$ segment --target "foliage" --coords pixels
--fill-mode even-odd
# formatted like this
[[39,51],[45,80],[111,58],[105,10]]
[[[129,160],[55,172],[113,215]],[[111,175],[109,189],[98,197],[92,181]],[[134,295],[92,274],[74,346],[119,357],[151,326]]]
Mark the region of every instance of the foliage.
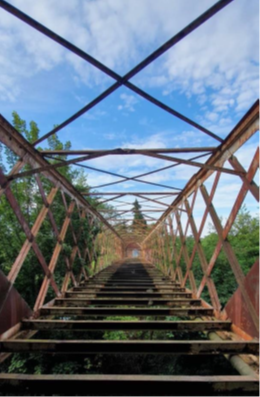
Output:
[[[26,239],[25,234],[6,198],[3,194],[0,199],[0,268],[4,273],[8,274],[18,254]],[[73,229],[78,238],[78,245],[81,252],[86,245],[91,251],[93,247],[93,241],[101,229],[96,221],[91,227],[86,219],[80,219],[76,209],[71,216],[72,227],[68,229],[61,253],[55,269],[55,280],[60,288],[66,271],[65,257],[70,258],[74,244]],[[23,215],[30,228],[32,227],[43,205],[43,201],[35,177],[30,176],[17,179],[13,181],[11,187]],[[33,307],[44,277],[44,272],[31,248],[15,282],[15,286],[29,305]],[[56,244],[56,238],[48,217],[46,217],[36,237],[36,241],[48,265],[50,261]],[[21,119],[17,112],[13,112],[13,124],[16,130],[31,143],[37,141],[39,137],[39,130],[37,124],[33,121],[27,126],[25,120]],[[78,170],[71,166],[59,167],[59,172],[67,178],[80,191],[88,191],[87,176],[82,170]],[[62,228],[66,213],[62,195],[58,191],[52,204],[51,208],[58,231]],[[18,157],[8,148],[4,147],[1,152],[0,165],[5,172],[9,172],[18,161]],[[44,149],[61,150],[70,149],[72,144],[68,141],[64,144],[59,140],[56,133],[48,138],[47,142],[48,146]],[[40,173],[39,178],[47,197],[52,187],[51,183]],[[73,270],[76,276],[82,267],[90,264],[82,262],[77,256],[74,263]],[[58,155],[48,159],[51,164],[67,160],[66,155]],[[53,291],[50,287],[46,299],[54,298]],[[30,170],[30,165],[25,165],[21,171]],[[91,205],[97,205],[96,199],[91,199]],[[68,208],[70,204],[70,198],[66,197]]]
[[[237,216],[229,234],[228,240],[233,249],[244,274],[246,275],[259,256],[259,220],[258,216],[252,216],[244,204],[240,210]],[[216,260],[211,276],[216,286],[220,302],[223,308],[236,290],[238,286],[231,267],[225,252],[222,248]],[[218,235],[213,225],[209,225],[209,231],[207,235],[200,239],[201,244],[208,264],[209,263],[219,240]],[[197,288],[199,287],[204,274],[201,265],[197,251],[191,264]],[[188,236],[185,245],[190,258],[194,247],[194,237]],[[175,241],[175,245],[170,247],[171,251],[174,250],[178,257],[182,245],[179,236]],[[206,284],[202,294],[203,299],[210,303],[210,297]],[[186,271],[186,263],[182,254],[180,265],[183,274],[185,275]],[[170,266],[176,267],[176,262],[174,256]],[[166,247],[165,248],[165,256],[167,256]]]
[[[119,369],[118,373],[139,374],[185,374],[190,375],[201,374],[234,374],[234,371],[223,357],[193,357],[162,355],[117,355],[73,356],[65,357],[61,355],[53,356],[33,354],[14,354],[4,363],[3,368],[9,372],[38,374],[111,373]],[[257,258],[259,246],[259,221],[243,205],[236,219],[229,235],[229,241],[235,252],[245,276]],[[0,201],[0,267],[7,275],[26,238],[17,220],[4,195],[2,195]],[[76,334],[63,331],[59,334],[43,335],[42,338],[58,338],[123,340],[130,339],[187,339],[186,332],[136,331],[98,331]],[[12,182],[12,189],[24,216],[31,228],[43,204],[34,177],[19,178]],[[23,265],[16,281],[15,286],[29,304],[33,306],[44,276],[43,272],[34,254],[30,251]],[[220,301],[223,307],[237,288],[237,284],[231,268],[223,249],[217,259],[211,276],[216,285]],[[86,243],[90,251],[100,228],[97,222],[91,226],[74,212],[71,219],[74,231],[81,230],[79,237],[79,249]],[[48,264],[56,242],[48,220],[44,220],[36,240]],[[63,247],[62,253],[55,270],[55,280],[60,287],[65,273],[64,256],[70,257],[74,247],[73,231],[69,227]],[[30,142],[35,142],[39,137],[39,130],[35,122],[31,122],[28,129],[25,121],[14,111],[13,116],[13,126]],[[64,166],[58,169],[81,192],[89,190],[86,174],[69,166]],[[208,264],[218,242],[218,235],[212,226],[208,234],[200,239]],[[65,212],[62,196],[58,193],[51,207],[59,231],[65,218]],[[0,164],[6,173],[15,165],[18,159],[10,149],[0,147]],[[133,230],[142,227],[148,229],[139,202],[135,199],[134,208]],[[198,254],[195,254],[192,267],[197,287],[200,285],[203,275]],[[180,237],[176,238],[174,246],[165,229],[160,237],[168,237],[169,246],[165,245],[164,257],[167,258],[167,249],[174,250],[178,257],[181,247]],[[55,134],[48,139],[48,149],[68,149],[72,146],[70,142],[62,144]],[[95,269],[95,262],[84,263],[80,258],[76,258],[73,269],[76,275],[86,264],[89,274]],[[195,244],[192,235],[186,238],[186,248],[190,258]],[[50,192],[51,186],[47,179],[40,176],[45,191]],[[59,155],[51,158],[50,162],[54,163],[66,160],[66,156]],[[108,318],[108,320],[119,320],[137,321],[135,317],[119,317]],[[182,254],[180,266],[184,275],[187,265]],[[195,339],[205,339],[205,334],[197,333],[189,336]],[[201,297],[211,301],[206,286]],[[95,199],[89,198],[89,202],[95,207],[99,206]],[[174,254],[171,263],[166,262],[166,266],[176,266]],[[127,228],[126,224],[122,224],[119,232],[126,232]],[[47,297],[48,301],[54,296],[50,288]],[[111,207],[107,217],[114,215]],[[165,320],[178,320],[178,318],[169,317]],[[30,166],[25,166],[23,170],[29,170]],[[148,317],[141,320],[152,320]],[[66,203],[69,207],[70,200]]]
[[138,201],[137,199],[136,199],[133,204],[133,210],[134,214],[133,221],[132,225],[134,230],[139,229],[145,229],[147,225],[145,218],[141,211],[141,206]]

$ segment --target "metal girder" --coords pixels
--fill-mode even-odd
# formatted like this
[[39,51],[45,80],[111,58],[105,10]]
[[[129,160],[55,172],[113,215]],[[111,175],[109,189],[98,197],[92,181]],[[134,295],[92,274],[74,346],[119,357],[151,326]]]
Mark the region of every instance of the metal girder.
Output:
[[163,45],[151,54],[128,73],[122,77],[74,45],[30,17],[3,0],[1,0],[0,5],[5,10],[10,13],[48,37],[66,48],[117,81],[117,82],[110,87],[91,102],[75,114],[38,140],[35,145],[41,142],[79,117],[98,103],[104,99],[118,88],[123,85],[130,89],[139,95],[166,111],[205,133],[222,143],[222,139],[207,129],[156,99],[128,81],[131,79],[144,68],[176,44],[186,36],[196,29],[215,14],[232,2],[234,0],[220,0],[214,5],[169,40]]
[[24,320],[22,324],[23,329],[45,330],[56,329],[85,330],[155,330],[188,331],[195,331],[224,330],[229,331],[231,326],[231,321],[202,321],[198,322],[190,321],[110,321],[106,320],[100,321],[94,320],[88,321],[90,320],[54,320],[41,319],[37,320]]
[[[24,137],[16,131],[14,127],[0,114],[0,141],[13,151],[19,157],[33,168],[50,166],[49,164],[41,155],[30,143],[26,141]],[[55,185],[59,182],[60,184],[60,188],[87,210],[91,213],[97,218],[117,236],[121,241],[121,238],[111,225],[107,222],[105,218],[90,205],[84,198],[81,193],[77,191],[69,181],[57,171],[54,169],[49,169],[41,173]]]
[[129,353],[133,354],[138,353],[145,354],[149,353],[156,354],[186,354],[190,355],[211,354],[213,350],[215,354],[257,354],[259,346],[257,341],[238,342],[230,341],[223,341],[219,342],[207,340],[193,341],[173,340],[169,341],[151,340],[98,340],[35,340],[12,340],[0,341],[0,352],[25,352],[58,353],[74,354],[73,353],[87,354],[106,353],[104,354],[117,353]]
[[[245,115],[234,128],[223,142],[215,153],[209,158],[205,164],[211,166],[217,166],[227,160],[259,129],[259,101],[258,99]],[[167,209],[159,219],[154,227],[141,243],[145,243],[159,226],[164,219],[186,198],[187,198],[193,193],[197,186],[203,183],[214,171],[211,169],[205,169],[205,167],[197,172],[188,182],[183,190],[171,204],[171,208]]]
[[51,390],[52,394],[73,395],[77,389],[77,395],[84,395],[99,396],[104,395],[104,390],[108,395],[119,396],[139,396],[141,389],[144,396],[160,396],[163,389],[163,395],[168,396],[172,396],[174,390],[178,390],[178,395],[185,396],[192,394],[198,396],[214,396],[225,395],[227,389],[229,395],[237,396],[242,393],[247,396],[253,395],[258,396],[258,380],[253,376],[240,376],[236,375],[216,376],[189,376],[135,375],[70,375],[66,374],[44,375],[12,374],[0,374],[0,385],[3,392],[12,393],[21,393],[21,390],[29,390],[35,395],[41,395],[44,388]]
[[[211,152],[217,150],[217,146],[213,147],[205,147],[175,148],[141,149],[143,150],[137,149],[119,148],[114,150],[113,155],[133,155],[142,153],[141,154],[148,152],[151,153],[178,153],[201,152]],[[44,155],[83,155],[87,155],[99,153],[110,154],[110,150],[91,150],[88,149],[84,150],[40,150],[40,153]]]

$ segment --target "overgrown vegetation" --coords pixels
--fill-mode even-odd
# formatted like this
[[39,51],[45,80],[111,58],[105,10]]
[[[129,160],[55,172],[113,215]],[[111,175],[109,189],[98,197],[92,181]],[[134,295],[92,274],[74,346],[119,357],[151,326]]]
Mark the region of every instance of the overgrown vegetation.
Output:
[[[117,354],[75,355],[71,354],[50,356],[32,353],[28,355],[22,354],[15,354],[3,364],[3,370],[9,372],[33,374],[125,374],[130,374],[171,375],[222,375],[226,374],[235,375],[236,372],[228,361],[222,356],[209,357],[205,356],[184,356],[149,354]],[[206,335],[200,332],[188,333],[184,332],[156,331],[93,331],[89,332],[54,331],[50,332],[39,332],[36,339],[75,339],[92,340],[96,339],[113,340],[134,340],[138,339],[147,340],[188,340],[186,339],[202,340],[206,340]],[[111,320],[120,320],[135,321],[139,318],[114,316],[106,319]],[[177,317],[166,317],[166,320],[171,320],[176,321],[181,319]],[[151,321],[152,317],[146,317],[141,320]]]

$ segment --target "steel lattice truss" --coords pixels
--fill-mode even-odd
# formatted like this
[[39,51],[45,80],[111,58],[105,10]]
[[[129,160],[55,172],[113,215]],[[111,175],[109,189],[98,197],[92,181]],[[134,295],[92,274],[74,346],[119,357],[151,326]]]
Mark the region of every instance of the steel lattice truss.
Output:
[[[217,289],[211,276],[217,259],[222,249],[227,257],[241,294],[243,303],[247,309],[247,319],[242,322],[234,322],[233,329],[241,337],[245,336],[242,330],[246,321],[249,327],[243,330],[255,337],[259,329],[257,308],[250,296],[250,291],[246,285],[246,276],[242,271],[235,253],[228,239],[229,233],[247,194],[251,195],[259,202],[259,191],[254,179],[259,166],[259,148],[257,148],[249,168],[245,169],[236,157],[236,152],[259,130],[259,101],[255,103],[224,140],[220,137],[147,93],[134,84],[130,80],[159,57],[228,5],[233,0],[221,0],[175,35],[126,74],[122,77],[88,54],[8,3],[1,0],[0,7],[112,78],[115,82],[107,89],[73,115],[32,144],[17,132],[4,117],[0,115],[0,142],[13,151],[19,160],[7,175],[0,171],[0,195],[5,195],[26,237],[7,277],[9,285],[13,285],[30,251],[34,253],[44,273],[44,278],[33,309],[35,318],[45,303],[48,290],[52,288],[57,299],[62,297],[67,290],[70,282],[76,288],[82,280],[88,279],[88,270],[83,263],[95,261],[95,272],[99,271],[112,262],[121,261],[134,247],[139,249],[143,259],[159,266],[161,271],[180,284],[182,288],[188,288],[194,298],[199,299],[205,288],[209,291],[210,305],[203,300],[205,308],[213,308],[215,317],[220,320],[232,315],[228,307],[222,309]],[[217,145],[210,147],[155,149],[72,150],[37,150],[36,146],[87,112],[122,86],[126,87],[149,102],[214,139]],[[169,161],[169,166],[131,177],[88,166],[86,161],[106,156],[123,156],[139,155]],[[33,226],[29,225],[17,200],[12,186],[18,179],[32,177],[42,200],[42,207]],[[87,192],[79,192],[58,170],[66,165],[72,165],[118,177],[119,181],[93,187]],[[221,225],[220,218],[214,205],[214,199],[220,177],[225,174],[232,175],[234,179],[241,181],[241,187],[225,225]],[[144,181],[143,177],[174,168],[184,164],[194,168],[194,174],[182,189],[172,186],[152,182]],[[132,230],[129,216],[133,211],[124,207],[130,203],[123,200],[128,195],[138,198],[142,204],[146,221],[154,224],[145,230],[142,225]],[[41,250],[37,235],[47,218],[53,233],[56,243],[49,262],[47,262]],[[201,241],[207,217],[210,217],[218,236],[218,241],[211,259],[207,260]],[[85,222],[91,226],[97,224],[102,227],[102,231],[93,239],[91,250],[86,240],[84,249],[79,249],[78,241],[82,234]],[[134,192],[120,191],[103,192],[97,190],[103,187],[118,185],[128,181],[133,181],[142,184],[142,190]],[[65,211],[63,224],[58,226],[55,220],[54,205],[57,197],[61,197]],[[55,269],[60,257],[64,259],[66,270],[62,285],[58,286],[54,277]],[[0,328],[0,333],[10,329],[6,335],[11,336],[20,329],[11,317],[7,317]],[[204,200],[204,213],[199,226],[194,220],[194,210],[199,194]],[[194,255],[198,255],[203,275],[200,284],[196,285],[193,270]],[[95,208],[87,201],[90,196],[99,198],[100,204],[108,203],[114,205],[113,214],[108,210]],[[73,236],[74,245],[69,255],[62,249],[69,229]],[[190,229],[195,242],[191,253],[187,250],[186,240]],[[82,263],[80,274],[74,274],[73,265],[77,257]],[[30,310],[25,304],[17,315],[19,321]],[[10,287],[0,302],[0,319],[7,295],[11,291]],[[52,162],[59,155],[72,156],[69,160]],[[148,185],[163,189],[154,193],[144,190]],[[72,217],[77,218],[80,225],[77,230],[73,227]],[[210,189],[206,185],[210,178],[215,178]],[[46,180],[51,186],[50,190],[45,190]],[[181,261],[185,262],[186,272],[180,265]],[[164,200],[170,198],[172,202],[168,205]]]

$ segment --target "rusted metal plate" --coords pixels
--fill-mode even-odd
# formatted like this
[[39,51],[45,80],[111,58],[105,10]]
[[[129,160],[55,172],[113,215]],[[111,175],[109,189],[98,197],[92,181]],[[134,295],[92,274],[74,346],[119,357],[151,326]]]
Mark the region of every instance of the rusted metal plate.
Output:
[[55,300],[56,306],[75,307],[83,307],[91,305],[100,306],[124,306],[128,305],[135,306],[147,306],[145,305],[154,306],[165,306],[179,307],[200,306],[200,299],[194,299],[178,298],[174,299],[170,298],[131,298],[123,297],[121,298],[59,298]]
[[21,296],[13,286],[7,279],[4,274],[0,270],[0,319],[1,317],[0,326],[0,335],[18,323],[24,318],[28,317],[33,313],[27,304]]
[[229,331],[231,326],[231,321],[158,321],[114,321],[98,320],[100,321],[92,320],[46,320],[40,319],[38,320],[24,320],[22,324],[23,329],[44,330],[60,329],[65,330],[69,329],[72,330],[166,330],[186,332],[221,330]]
[[213,355],[220,354],[258,354],[259,350],[259,344],[255,341],[222,341],[200,340],[120,340],[40,340],[32,340],[15,339],[11,340],[0,341],[0,352],[30,352],[53,353],[64,353],[91,354],[102,353],[107,354],[111,353],[152,354],[194,355],[207,354]]
[[201,307],[197,308],[116,308],[104,307],[106,308],[94,307],[85,308],[83,307],[59,307],[56,306],[47,308],[43,307],[40,311],[41,315],[49,315],[62,316],[67,315],[76,316],[74,315],[83,316],[124,316],[164,316],[213,316],[213,310],[211,309]]
[[0,385],[5,395],[16,393],[26,395],[42,395],[44,390],[50,390],[52,395],[75,395],[75,389],[77,395],[94,395],[101,396],[105,395],[118,396],[126,395],[131,396],[152,396],[195,395],[197,396],[232,395],[236,396],[241,395],[254,395],[258,396],[259,384],[255,378],[247,376],[171,376],[139,375],[38,375],[16,374],[0,374]]
[[[253,322],[249,312],[248,313],[248,308],[241,293],[240,289],[239,287],[228,302],[225,308],[229,318],[231,319],[234,324],[243,330],[250,335],[254,337],[259,337],[259,334]],[[246,277],[244,281],[244,286],[251,301],[259,317],[259,261],[256,261]]]

